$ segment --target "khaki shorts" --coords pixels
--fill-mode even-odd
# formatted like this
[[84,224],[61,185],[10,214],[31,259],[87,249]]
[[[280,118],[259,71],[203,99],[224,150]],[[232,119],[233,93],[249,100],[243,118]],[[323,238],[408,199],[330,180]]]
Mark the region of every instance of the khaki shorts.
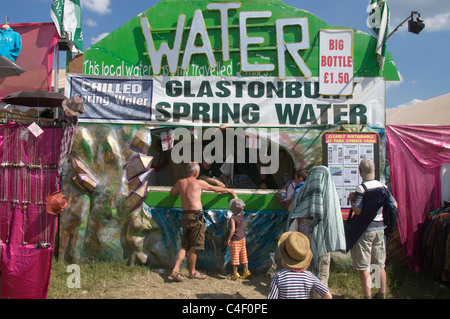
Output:
[[363,234],[351,249],[351,256],[353,261],[353,265],[356,270],[369,270],[371,265],[375,265],[382,269],[385,267],[386,254],[384,236],[384,230],[378,230],[376,231],[371,231],[363,233]]
[[204,250],[205,236],[206,227],[205,222],[203,215],[198,217],[194,214],[182,213],[182,232],[181,247],[187,251],[191,249],[196,250]]

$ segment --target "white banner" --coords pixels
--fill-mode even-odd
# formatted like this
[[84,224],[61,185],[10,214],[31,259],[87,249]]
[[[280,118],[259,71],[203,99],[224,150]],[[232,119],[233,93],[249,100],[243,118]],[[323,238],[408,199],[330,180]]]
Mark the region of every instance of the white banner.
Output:
[[319,84],[318,79],[289,78],[283,81],[272,77],[259,78],[251,77],[167,77],[163,76],[147,77],[116,77],[81,75],[68,75],[66,83],[66,96],[77,94],[83,97],[86,110],[80,118],[81,122],[109,122],[134,123],[139,122],[151,124],[183,126],[268,127],[293,127],[328,126],[348,124],[367,125],[371,127],[385,127],[385,82],[383,78],[354,78],[353,96],[337,97],[319,95]]
[[385,127],[385,82],[383,78],[358,78],[354,79],[353,95],[336,97],[319,95],[319,83],[317,79],[289,78],[282,81],[275,78],[229,77],[225,78],[213,77],[154,77],[153,86],[152,111],[152,122],[163,124],[193,126],[191,125],[242,127],[254,126],[261,127],[296,127],[350,124],[366,124],[372,127]]

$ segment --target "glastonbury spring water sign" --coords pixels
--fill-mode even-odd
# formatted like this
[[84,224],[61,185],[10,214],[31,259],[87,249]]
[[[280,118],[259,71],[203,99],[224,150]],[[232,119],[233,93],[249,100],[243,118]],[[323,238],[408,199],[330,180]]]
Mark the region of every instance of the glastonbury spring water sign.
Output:
[[159,76],[149,77],[106,77],[83,75],[68,75],[67,96],[78,95],[83,97],[86,112],[80,117],[80,122],[129,122],[138,121],[149,124],[193,126],[264,127],[295,127],[340,125],[345,124],[368,125],[374,127],[384,127],[384,94],[385,84],[382,78],[357,79],[352,97],[335,97],[318,95],[318,81],[306,81],[301,78],[290,78],[284,81],[269,77],[258,79],[251,77],[163,77]]

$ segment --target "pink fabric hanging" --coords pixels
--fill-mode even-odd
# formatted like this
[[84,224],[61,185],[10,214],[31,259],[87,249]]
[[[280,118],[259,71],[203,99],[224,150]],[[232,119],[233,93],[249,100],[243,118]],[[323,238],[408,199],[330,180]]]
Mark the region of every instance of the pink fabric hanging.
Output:
[[[0,124],[0,158],[2,165],[0,172],[0,239],[2,244],[0,264],[1,272],[1,299],[37,299],[46,298],[49,284],[53,250],[53,240],[55,221],[55,215],[48,214],[45,207],[46,197],[57,189],[59,153],[63,129],[56,127],[41,127],[44,131],[38,139],[30,133],[27,134],[27,128],[17,123]],[[38,169],[29,166],[36,163],[42,167]],[[25,166],[17,166],[21,161]]]
[[401,241],[408,265],[413,273],[418,273],[423,267],[422,239],[428,213],[441,207],[441,191],[440,166],[450,163],[450,126],[418,125],[389,125],[386,129],[388,162],[389,161],[392,192],[399,205],[399,215],[398,226]]
[[23,246],[10,244],[12,245],[4,245],[2,253],[2,268],[1,295],[2,299],[45,299],[47,296],[50,279],[53,249],[51,247],[47,249],[37,249],[32,245]]

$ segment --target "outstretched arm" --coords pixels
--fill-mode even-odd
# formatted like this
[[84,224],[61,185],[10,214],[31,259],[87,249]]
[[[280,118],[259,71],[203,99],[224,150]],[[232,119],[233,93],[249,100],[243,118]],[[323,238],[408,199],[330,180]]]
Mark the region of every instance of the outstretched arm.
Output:
[[197,178],[203,180],[210,184],[222,187],[225,187],[225,184],[220,181],[213,178],[202,175]]
[[235,192],[231,189],[223,187],[210,185],[210,184],[204,181],[200,180],[198,181],[202,183],[201,184],[203,190],[212,191],[219,193],[227,193],[231,194],[233,197],[237,197],[236,196]]

